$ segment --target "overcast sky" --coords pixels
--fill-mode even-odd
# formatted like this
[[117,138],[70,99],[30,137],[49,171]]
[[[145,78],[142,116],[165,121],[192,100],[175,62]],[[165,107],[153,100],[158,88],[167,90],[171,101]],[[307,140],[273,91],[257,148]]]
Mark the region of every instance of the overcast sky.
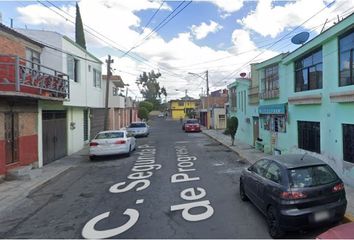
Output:
[[[290,38],[302,31],[310,31],[310,39],[318,35],[327,19],[326,29],[338,18],[346,17],[354,11],[354,0],[338,0],[331,4],[333,0],[309,0],[281,1],[261,0],[257,1],[231,0],[180,1],[144,0],[79,0],[79,4],[86,33],[86,40],[89,51],[104,61],[109,53],[114,59],[114,73],[122,76],[124,82],[129,84],[129,96],[140,96],[135,81],[140,72],[154,70],[162,74],[159,85],[167,87],[168,99],[180,98],[187,89],[189,95],[197,98],[203,89],[205,93],[206,86],[205,79],[188,74],[188,71],[202,75],[208,69],[211,90],[224,88],[243,72],[249,73],[249,63],[263,61],[280,53],[291,51],[299,47],[291,43]],[[75,1],[41,1],[44,5],[34,1],[0,1],[0,10],[3,24],[9,25],[10,19],[14,19],[14,27],[41,29],[55,31],[74,38],[74,29]],[[152,30],[163,24],[166,18],[171,20],[156,32]],[[133,48],[126,56],[124,52]]]

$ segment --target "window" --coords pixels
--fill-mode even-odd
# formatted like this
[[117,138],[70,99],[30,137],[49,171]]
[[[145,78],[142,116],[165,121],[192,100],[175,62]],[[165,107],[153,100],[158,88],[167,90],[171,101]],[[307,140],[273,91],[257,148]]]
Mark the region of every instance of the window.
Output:
[[99,89],[101,86],[101,72],[99,70],[95,69],[93,69],[93,81],[94,87],[98,87]]
[[339,86],[341,86],[354,85],[354,64],[353,60],[354,48],[354,31],[352,31],[352,32],[339,39]]
[[178,104],[178,106],[184,106],[184,102],[183,101],[179,101]]
[[108,132],[104,133],[101,133],[96,136],[95,139],[111,139],[120,138],[124,138],[124,132]]
[[119,94],[119,88],[115,87],[113,87],[113,96],[118,96]]
[[349,162],[354,163],[354,124],[343,124],[343,160]]
[[302,149],[310,151],[319,153],[321,152],[320,145],[320,124],[321,123],[317,122],[298,121],[298,147]]
[[263,92],[266,92],[271,90],[275,90],[279,88],[279,77],[278,70],[278,66],[277,64],[275,65],[269,66],[264,69],[263,72],[264,77],[262,82],[263,88]]
[[269,163],[269,161],[264,159],[262,160],[261,160],[257,162],[251,167],[251,171],[252,171],[258,174],[259,175],[264,177],[266,173],[266,169]]
[[268,131],[285,133],[286,131],[286,120],[284,115],[261,115],[261,123],[264,129],[264,130],[268,130]]
[[74,80],[76,82],[80,81],[79,80],[79,60],[74,58],[73,56],[68,55],[67,58],[67,73],[69,77],[69,79]]
[[318,89],[322,89],[322,50],[318,50],[295,62],[295,92],[304,91]]
[[270,163],[270,164],[265,175],[265,179],[266,178],[274,182],[279,183],[281,182],[281,170],[279,166],[275,163]]
[[291,169],[288,170],[290,179],[289,178],[291,187],[296,188],[311,187],[315,186],[324,185],[335,181],[338,179],[336,174],[334,172],[329,166],[325,165],[321,165],[317,166],[314,166],[306,167]]
[[40,68],[40,53],[36,51],[29,48],[26,48],[26,58],[27,62],[26,63],[26,67],[31,69],[38,70],[39,72]]

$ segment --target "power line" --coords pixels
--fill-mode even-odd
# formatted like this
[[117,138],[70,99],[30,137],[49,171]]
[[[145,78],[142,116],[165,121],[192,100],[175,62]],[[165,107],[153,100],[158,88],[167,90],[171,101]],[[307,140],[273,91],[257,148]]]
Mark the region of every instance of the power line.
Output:
[[328,4],[323,8],[319,11],[317,12],[309,18],[299,25],[294,29],[286,34],[282,37],[276,41],[269,47],[267,48],[247,62],[240,67],[233,71],[221,80],[219,81],[222,81],[228,78],[233,76],[236,73],[249,64],[258,57],[264,53],[264,52],[272,47],[278,43],[287,36],[289,35],[298,29],[302,26],[307,22],[323,11],[329,7],[333,4],[334,4],[336,0],[334,0]]
[[[176,15],[172,16],[170,20],[167,21],[167,19],[185,3],[185,1],[183,1],[166,17],[153,29],[151,30],[149,34],[142,39],[139,44],[136,44],[123,54],[121,57],[122,58],[128,54],[134,49],[141,46],[143,42],[149,38],[152,34],[156,32],[160,29],[171,20],[178,14],[182,11],[179,11]],[[190,1],[182,10],[191,3]]]
[[159,7],[150,18],[147,23],[144,27],[140,33],[141,34],[144,32],[147,27],[151,22],[153,19],[157,14],[160,10],[164,4],[165,2],[165,0],[163,0]]
[[[102,37],[100,37],[87,30],[85,30],[85,32],[102,41],[110,46],[115,49],[123,53],[126,52],[113,44],[118,44],[104,35],[98,32],[94,29],[91,27],[84,24],[84,26],[90,29]],[[146,65],[150,67],[154,68],[157,66],[153,66],[149,63],[150,61],[138,55],[134,56],[130,54],[129,55],[129,56],[137,61]],[[52,11],[63,18],[67,21],[75,25],[74,21],[67,18],[53,9],[48,6],[41,1],[37,0],[40,4]],[[180,75],[169,70],[160,69],[163,71],[168,75],[175,77],[179,76]],[[75,18],[58,7],[53,3],[49,1],[46,2],[48,2],[57,9],[64,13],[72,18]],[[112,43],[107,42],[106,38],[107,39]],[[136,58],[138,57],[142,59],[140,59]],[[105,39],[102,39],[103,36]]]

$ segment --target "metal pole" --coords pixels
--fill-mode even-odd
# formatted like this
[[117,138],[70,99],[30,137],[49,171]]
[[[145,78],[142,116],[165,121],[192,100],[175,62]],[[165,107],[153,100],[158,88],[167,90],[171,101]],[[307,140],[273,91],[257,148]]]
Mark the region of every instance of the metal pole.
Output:
[[209,83],[208,74],[208,70],[206,70],[206,77],[207,93],[207,127],[206,125],[207,129],[210,129],[210,121],[209,106]]
[[110,55],[108,55],[108,59],[106,61],[107,65],[107,69],[106,86],[105,104],[105,115],[104,130],[108,130],[109,120],[109,111],[108,107],[109,93],[109,86],[111,73],[110,68],[111,70],[111,63],[113,63],[113,60],[112,60]]

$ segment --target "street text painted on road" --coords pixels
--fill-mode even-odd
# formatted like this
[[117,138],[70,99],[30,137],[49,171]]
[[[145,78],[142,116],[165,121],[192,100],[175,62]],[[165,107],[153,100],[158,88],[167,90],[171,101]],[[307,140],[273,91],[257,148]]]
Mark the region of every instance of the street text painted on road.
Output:
[[[176,205],[171,206],[171,211],[182,210],[182,216],[185,220],[194,222],[204,220],[209,218],[213,215],[214,211],[213,207],[211,205],[209,200],[196,201],[206,197],[206,190],[200,187],[194,188],[188,188],[184,190],[179,194],[181,198],[187,201],[193,201],[187,203]],[[177,159],[178,173],[171,175],[171,183],[178,183],[182,182],[197,181],[201,179],[191,173],[196,171],[196,169],[191,167],[195,166],[193,161],[197,160],[197,156],[189,156],[188,150],[186,146],[177,145],[175,147],[177,155]],[[204,208],[204,211],[200,213],[191,213],[193,208]]]
[[[134,173],[132,173],[126,177],[130,180],[134,180],[128,183],[124,182],[120,182],[111,186],[109,190],[112,193],[123,193],[135,189],[135,191],[142,191],[150,186],[150,181],[149,179],[153,174],[152,170],[158,170],[162,167],[160,164],[156,164],[156,147],[146,144],[137,147],[142,150],[138,152],[139,157],[131,170]],[[128,221],[124,224],[115,228],[111,229],[103,230],[97,230],[95,227],[99,221],[109,218],[110,211],[101,214],[93,218],[86,223],[82,231],[82,236],[85,238],[95,239],[108,238],[113,237],[125,232],[135,225],[138,221],[140,215],[138,210],[131,208],[129,208],[124,211],[123,215],[125,215],[129,217]],[[144,200],[145,199],[138,199],[134,204],[139,205],[143,204]]]

